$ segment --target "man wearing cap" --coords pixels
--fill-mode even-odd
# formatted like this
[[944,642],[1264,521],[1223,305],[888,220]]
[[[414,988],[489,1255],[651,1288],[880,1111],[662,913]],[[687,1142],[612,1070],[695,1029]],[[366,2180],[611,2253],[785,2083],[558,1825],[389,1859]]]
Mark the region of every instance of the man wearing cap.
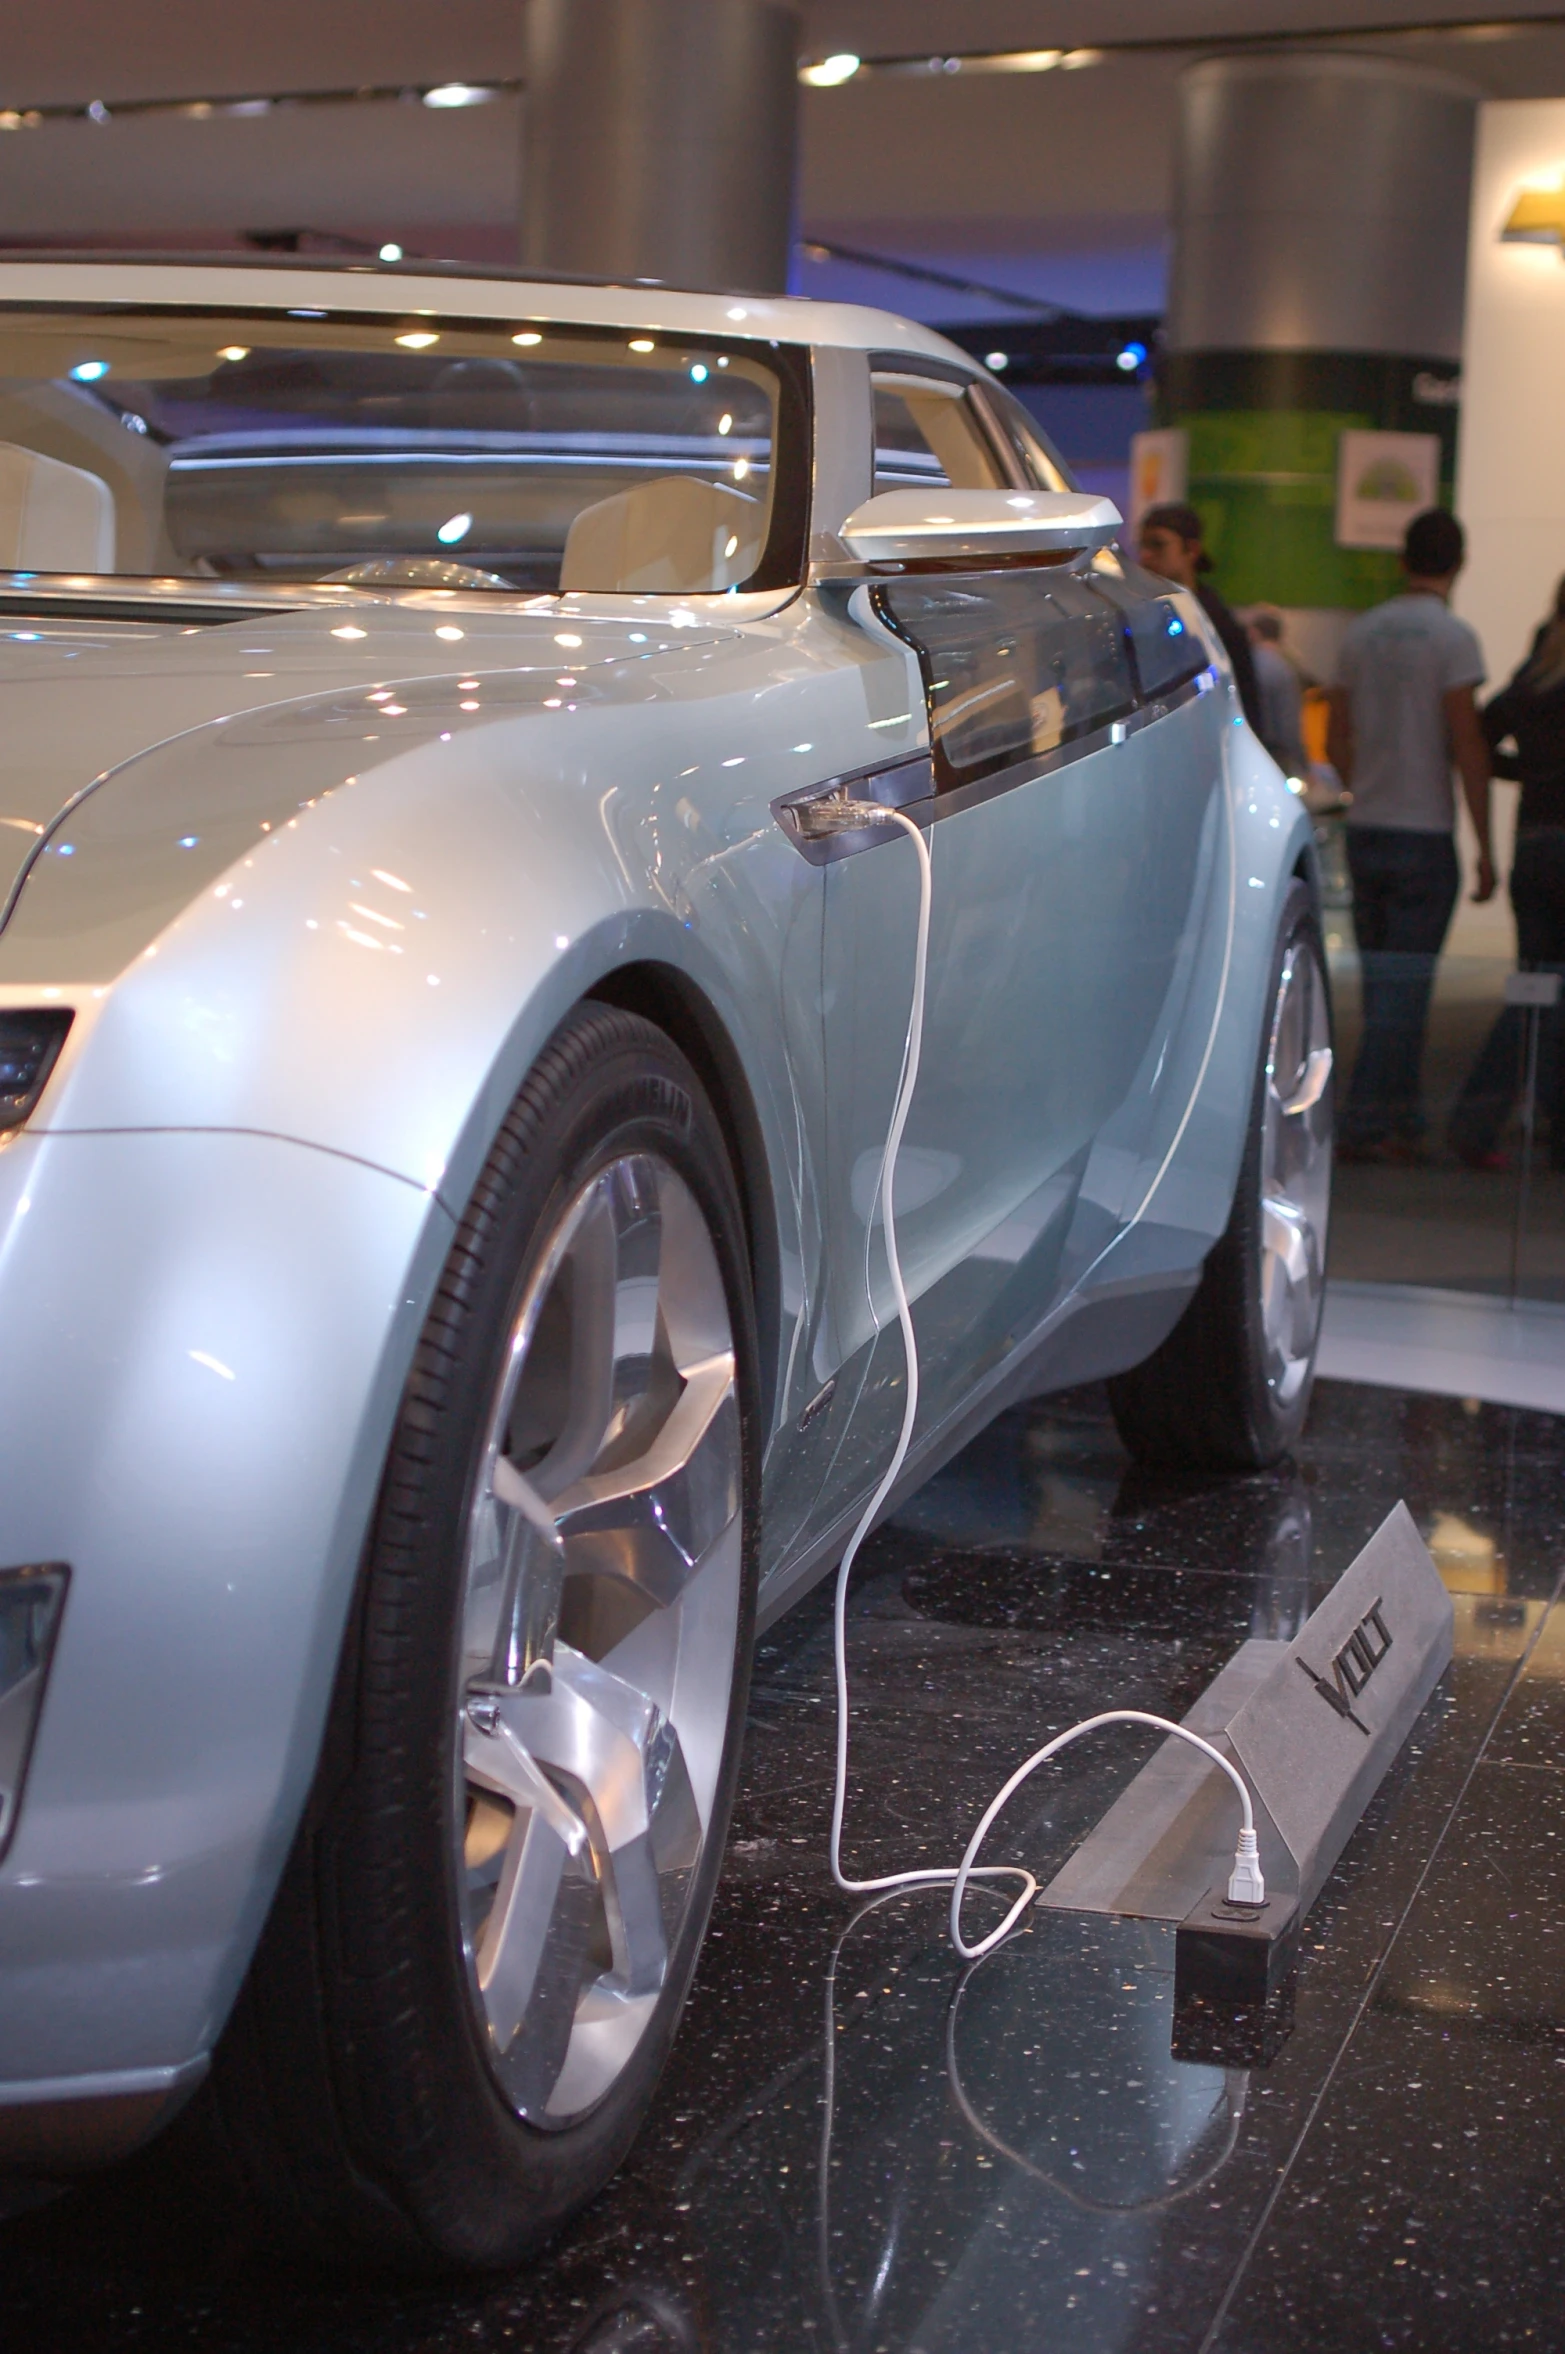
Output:
[[1490,756],[1474,698],[1486,672],[1477,634],[1447,606],[1466,552],[1462,527],[1448,511],[1432,508],[1412,519],[1404,540],[1402,592],[1355,619],[1342,642],[1332,699],[1328,755],[1351,795],[1346,837],[1362,988],[1363,1030],[1340,1129],[1339,1149],[1347,1159],[1417,1161],[1424,1153],[1420,1071],[1435,967],[1460,891],[1453,767],[1459,774],[1480,851],[1473,900],[1486,902],[1496,889],[1490,833]]
[[1181,503],[1163,503],[1147,509],[1139,525],[1139,554],[1142,564],[1195,594],[1228,655],[1244,714],[1257,735],[1262,735],[1263,714],[1251,642],[1244,628],[1205,576],[1212,570],[1212,560],[1205,548],[1203,526],[1195,508]]

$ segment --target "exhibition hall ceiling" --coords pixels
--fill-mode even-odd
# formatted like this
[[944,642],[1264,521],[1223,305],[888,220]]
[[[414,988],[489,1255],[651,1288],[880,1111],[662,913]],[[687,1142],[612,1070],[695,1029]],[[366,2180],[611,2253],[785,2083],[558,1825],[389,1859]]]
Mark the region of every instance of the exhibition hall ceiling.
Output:
[[[1346,38],[1458,71],[1487,96],[1565,94],[1565,9],[1518,0],[1500,24],[1477,25],[1461,0],[803,0],[801,54],[858,53],[868,69],[840,87],[802,92],[800,289],[877,301],[932,317],[1003,315],[1007,307],[821,254],[828,245],[924,266],[1031,299],[1104,312],[1155,309],[1162,303],[1176,78],[1202,44],[1288,35]],[[11,11],[0,75],[0,241],[226,246],[250,233],[301,230],[465,258],[508,261],[516,250],[522,128],[522,0],[167,0],[135,12],[97,0],[59,0],[48,10]],[[1047,48],[1071,52],[1070,69],[1010,75],[974,71],[974,51]],[[430,107],[419,94],[451,82],[494,94],[467,107]],[[216,102],[219,112],[125,112],[156,101]],[[222,101],[308,100],[231,114]],[[54,114],[96,102],[97,120]]]

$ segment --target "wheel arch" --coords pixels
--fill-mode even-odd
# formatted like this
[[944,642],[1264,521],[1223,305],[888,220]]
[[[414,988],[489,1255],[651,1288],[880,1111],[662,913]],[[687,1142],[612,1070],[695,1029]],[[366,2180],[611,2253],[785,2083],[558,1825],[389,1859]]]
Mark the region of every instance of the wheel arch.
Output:
[[751,1268],[763,1390],[762,1427],[769,1427],[773,1410],[780,1328],[780,1258],[774,1197],[762,1126],[741,1058],[716,1008],[697,984],[677,968],[651,959],[620,966],[592,983],[587,999],[637,1014],[661,1028],[694,1067],[710,1099],[722,1131],[739,1190]]

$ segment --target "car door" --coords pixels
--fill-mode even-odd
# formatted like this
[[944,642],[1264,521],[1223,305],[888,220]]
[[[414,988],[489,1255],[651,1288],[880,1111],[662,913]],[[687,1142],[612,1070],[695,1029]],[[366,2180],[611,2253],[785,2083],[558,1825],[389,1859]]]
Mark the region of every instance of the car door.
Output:
[[[1184,674],[1157,698],[1143,692],[1135,635],[1175,645],[1184,628],[1175,609],[1112,559],[1085,574],[1063,565],[906,577],[858,592],[859,623],[905,645],[916,659],[931,730],[932,770],[926,802],[934,891],[923,1062],[897,1173],[898,1238],[919,1340],[923,1432],[945,1423],[1059,1297],[1082,1184],[1096,1141],[1141,1086],[1151,1103],[1156,1040],[1201,895],[1212,764],[1164,761],[1143,742],[1178,701],[1196,699],[1204,647],[1177,648]],[[816,1514],[823,1521],[849,1506],[884,1460],[902,1410],[904,1376],[876,1204],[881,1157],[905,1042],[917,901],[912,851],[890,835],[830,866],[824,915],[823,998],[828,1098],[826,1208],[830,1311],[818,1337],[816,1370],[837,1384],[830,1404],[838,1439]],[[893,480],[911,475],[906,419],[920,406],[901,382],[877,386],[879,423],[894,420]]]

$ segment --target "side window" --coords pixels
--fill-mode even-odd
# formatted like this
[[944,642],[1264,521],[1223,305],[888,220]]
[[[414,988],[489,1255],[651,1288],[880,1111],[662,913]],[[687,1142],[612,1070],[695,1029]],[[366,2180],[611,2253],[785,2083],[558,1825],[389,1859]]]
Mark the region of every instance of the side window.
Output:
[[1136,700],[1122,618],[1090,583],[1063,569],[1051,572],[1032,569],[997,573],[946,575],[889,582],[875,591],[882,616],[919,654],[928,697],[938,790],[948,790],[1049,754],[1129,714]]
[[1140,695],[1151,699],[1189,682],[1208,666],[1207,648],[1187,626],[1160,581],[1140,566],[1117,556],[1099,557],[1094,568],[1095,585],[1123,616],[1130,635]]
[[963,387],[931,378],[877,375],[874,381],[874,491],[916,487],[993,488],[1006,482],[999,455]]
[[977,394],[993,421],[994,429],[1002,436],[1019,465],[1023,479],[1042,492],[1068,492],[1074,487],[1067,471],[1045,433],[1015,396],[996,384],[985,384]]

